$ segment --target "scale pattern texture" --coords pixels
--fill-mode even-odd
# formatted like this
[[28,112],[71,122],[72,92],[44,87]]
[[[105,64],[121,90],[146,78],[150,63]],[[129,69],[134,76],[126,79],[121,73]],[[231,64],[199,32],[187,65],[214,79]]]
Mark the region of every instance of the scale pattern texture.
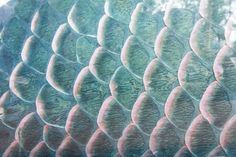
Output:
[[236,152],[236,11],[236,2],[229,0],[61,0],[13,0],[0,8],[0,34],[0,156],[7,157],[143,157],[236,157]]

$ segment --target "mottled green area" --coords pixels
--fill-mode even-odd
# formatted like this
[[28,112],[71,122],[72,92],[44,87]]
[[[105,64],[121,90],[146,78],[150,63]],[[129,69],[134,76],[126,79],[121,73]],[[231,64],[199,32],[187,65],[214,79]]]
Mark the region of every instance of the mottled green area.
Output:
[[177,128],[186,130],[190,124],[193,119],[195,115],[195,109],[193,101],[186,91],[184,91],[182,87],[178,86],[179,87],[174,88],[170,94],[166,102],[165,107],[165,114],[172,124],[176,126]]
[[153,59],[148,66],[145,71],[143,80],[144,84],[145,90],[153,96],[158,102],[165,103],[166,100],[172,89],[178,85],[178,82],[177,75],[169,70],[160,60],[161,59]]
[[155,52],[158,57],[159,58],[169,66],[172,70],[177,71],[178,71],[179,66],[181,61],[183,57],[186,52],[186,49],[182,42],[180,38],[175,35],[171,30],[166,27],[164,28],[163,28],[157,37],[155,44]]
[[128,25],[126,25],[117,21],[106,15],[104,15],[100,20],[99,24],[98,29],[97,39],[99,44],[103,47],[107,49],[116,53],[120,54],[121,48],[122,48],[125,41],[128,36],[129,29],[128,31]]
[[9,76],[7,74],[0,70],[0,95],[1,95],[9,89]]
[[19,61],[20,60],[19,53],[13,54],[15,53],[13,53],[3,44],[1,45],[0,46],[0,70],[7,73],[8,74],[10,74],[14,68],[14,67]]
[[215,134],[212,127],[211,126],[207,120],[203,118],[203,117],[201,114],[195,118],[191,124],[185,136],[185,142],[190,151],[197,156],[207,156],[212,149],[213,149],[217,146],[217,142]]
[[60,18],[58,16],[55,12],[49,5],[47,2],[40,7],[34,15],[31,24],[31,30],[35,35],[43,40],[44,40],[51,43],[52,39],[53,39],[54,35],[55,32],[58,27],[58,26],[61,22]]
[[173,31],[179,35],[188,38],[191,32],[194,25],[195,19],[195,14],[197,14],[187,9],[179,8],[173,8],[171,9],[164,13],[166,14],[165,15],[164,20],[166,25]]
[[163,117],[163,118],[159,120],[155,128],[154,128],[150,137],[149,143],[149,147],[155,156],[162,156],[169,157],[173,157],[176,152],[180,149],[181,145],[180,137],[178,136],[176,128],[170,123],[166,117]]
[[104,101],[99,113],[97,120],[97,123],[100,128],[101,129],[111,137],[114,139],[119,139],[121,136],[124,129],[128,124],[130,119],[129,120],[129,115],[126,115],[124,108],[111,96]]
[[73,30],[72,31],[68,24],[65,23],[65,24],[60,25],[57,30],[53,39],[52,44],[52,48],[55,53],[60,55],[67,59],[75,62],[77,61],[76,56],[76,42],[79,37],[78,33],[77,35]]
[[126,69],[122,66],[117,69],[112,77],[109,85],[112,96],[126,108],[129,110],[131,110],[133,106],[134,103],[138,97],[138,96],[142,91],[143,89],[141,81],[136,78]]
[[6,47],[9,48],[14,57],[19,58],[20,56],[20,52],[23,45],[25,39],[27,35],[27,30],[23,25],[22,21],[21,21],[15,17],[12,17],[4,27],[1,33],[1,38]]
[[68,96],[61,93],[57,91],[49,85],[47,84],[43,86],[38,95],[36,101],[37,112],[42,119],[46,122],[52,125],[63,127],[61,126],[65,126],[67,116],[72,106],[75,105],[76,102],[74,100],[72,96]]
[[118,141],[118,150],[122,157],[123,156],[129,156],[131,157],[140,156],[144,153],[148,146],[148,145],[145,140],[145,137],[136,126],[132,123],[130,123],[124,130],[122,135],[120,139]]
[[77,32],[83,34],[96,36],[97,33],[98,23],[100,19],[103,14],[103,8],[97,7],[96,6],[94,3],[90,2],[90,0],[78,0],[72,7],[68,16],[68,21],[71,27]]
[[120,22],[127,23],[127,25],[130,21],[130,18],[133,10],[134,10],[136,5],[140,0],[106,0],[105,7],[104,6],[106,14],[115,19],[119,21]]
[[120,56],[116,54],[110,52],[101,47],[98,47],[94,52],[90,60],[89,65],[90,70],[93,75],[99,79],[107,83],[109,83],[110,80],[113,74],[120,64],[119,58]]
[[10,79],[9,85],[11,90],[12,90],[15,95],[25,101],[32,102],[34,101],[40,89],[44,83],[45,82],[44,79],[45,76],[35,71],[27,66],[22,62],[20,62],[15,68],[11,74]]
[[42,73],[46,73],[46,69],[49,61],[49,59],[52,53],[52,51],[51,49],[47,49],[41,42],[40,39],[35,36],[31,36],[26,40],[21,53],[21,57],[24,63],[38,71]]
[[39,2],[36,0],[17,0],[18,4],[14,7],[15,14],[21,19],[28,23],[31,21],[33,15],[36,10],[36,8]]
[[196,54],[210,66],[212,66],[215,58],[217,54],[221,47],[223,47],[224,42],[223,29],[220,27],[215,27],[204,19],[200,19],[195,25],[190,37],[190,43],[191,47]]
[[235,95],[236,85],[236,80],[235,82],[236,76],[236,70],[235,61],[236,53],[234,50],[227,46],[224,46],[220,51],[217,56],[216,59],[214,66],[214,71],[215,77],[217,81],[228,89],[231,94]]
[[123,48],[122,47],[121,56],[121,60],[124,66],[137,76],[141,79],[147,66],[151,60],[154,56],[154,53],[152,49],[150,48],[148,48],[134,36],[129,36],[126,41]]
[[86,68],[83,68],[77,77],[76,81],[75,81],[73,93],[75,98],[80,105],[88,112],[94,116],[97,117],[98,114],[103,102],[108,95],[109,95],[109,91],[108,86],[103,84],[97,80],[95,76],[93,76],[88,67],[84,67]]
[[91,117],[84,111],[80,105],[75,105],[70,111],[67,118],[65,129],[68,134],[77,142],[84,145],[85,144],[87,143],[96,128],[95,123]]
[[221,128],[225,123],[229,117],[231,112],[232,107],[229,99],[228,95],[224,89],[217,81],[215,81],[211,83],[206,90],[201,100],[200,105],[200,109],[203,116],[208,120],[210,124],[215,126],[219,128]]
[[1,113],[0,111],[1,117],[1,119],[4,124],[11,128],[16,128],[19,124],[22,118],[28,114],[29,113],[35,110],[35,105],[32,103],[28,103],[23,101],[14,95],[12,92],[8,91],[3,94],[2,95],[0,99],[0,107]]
[[144,132],[148,134],[151,134],[152,131],[156,125],[157,121],[160,119],[161,115],[161,113],[158,107],[159,106],[148,93],[144,92],[138,97],[138,98],[135,103],[132,110],[132,121]]
[[97,42],[97,39],[93,37],[83,36],[81,36],[76,42],[76,51],[77,61],[82,64],[85,65],[87,65],[88,64],[91,57],[96,48],[99,46]]
[[50,60],[49,63],[47,70],[46,76],[47,80],[52,86],[53,87],[60,92],[67,94],[72,94],[73,85],[78,73],[79,73],[82,68],[82,67],[80,64],[71,62],[68,61],[59,56],[53,55]]
[[155,40],[156,37],[159,32],[164,26],[163,18],[160,12],[154,13],[145,6],[146,5],[142,3],[138,3],[135,9],[132,14],[131,19],[131,21],[129,25],[130,31],[144,42],[148,44],[153,47]]
[[210,83],[214,80],[214,76],[212,71],[207,68],[202,62],[193,52],[188,52],[183,59],[179,68],[178,75],[179,82],[182,87],[192,96],[196,99],[198,100],[201,99],[202,96],[204,92]]

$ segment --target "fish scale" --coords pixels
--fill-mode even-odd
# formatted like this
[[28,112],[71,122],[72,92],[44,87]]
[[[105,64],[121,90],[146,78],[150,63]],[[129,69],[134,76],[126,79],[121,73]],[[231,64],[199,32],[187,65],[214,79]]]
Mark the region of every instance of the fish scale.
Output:
[[154,156],[163,157],[212,157],[216,156],[235,157],[236,153],[236,92],[235,80],[236,76],[235,58],[236,54],[235,2],[230,0],[103,0],[14,0],[0,8],[0,14],[10,11],[0,21],[0,71],[1,75],[0,90],[0,154],[4,157],[22,156],[39,157],[68,157],[150,157]]

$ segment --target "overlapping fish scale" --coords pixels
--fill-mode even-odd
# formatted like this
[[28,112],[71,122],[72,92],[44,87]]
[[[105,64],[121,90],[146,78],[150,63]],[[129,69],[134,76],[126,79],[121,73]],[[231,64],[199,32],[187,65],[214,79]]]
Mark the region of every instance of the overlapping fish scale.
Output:
[[156,127],[153,130],[150,137],[149,143],[149,147],[152,152],[155,156],[171,157],[174,156],[177,151],[181,148],[182,142],[176,128],[170,122],[166,117],[162,117],[157,123]]
[[166,117],[170,120],[170,122],[174,124],[177,128],[186,130],[190,124],[193,119],[195,115],[195,108],[194,101],[191,97],[181,86],[177,86],[177,87],[173,89],[168,98],[165,104],[165,113]]
[[220,86],[218,82],[214,81],[209,85],[201,99],[200,104],[200,110],[205,119],[207,119],[211,125],[221,128],[228,119],[230,115],[232,108],[229,97],[226,91]]
[[54,35],[52,42],[52,48],[54,52],[55,53],[60,55],[64,57],[64,58],[69,60],[75,62],[77,61],[76,56],[76,42],[77,40],[80,36],[72,30],[71,29],[67,23],[65,23],[60,25]]
[[227,156],[232,157],[236,155],[236,150],[235,152],[236,144],[236,139],[235,135],[236,131],[236,116],[234,115],[225,125],[220,135],[220,144],[224,150],[226,152]]
[[64,127],[66,123],[66,119],[70,110],[76,103],[72,95],[66,95],[62,93],[57,91],[52,87],[48,84],[45,84],[40,90],[40,91],[35,101],[36,101],[36,104],[37,112],[43,121],[51,125],[60,127]]
[[148,140],[147,136],[146,136],[137,128],[135,124],[131,123],[124,129],[124,130],[122,134],[121,139],[120,137],[117,145],[118,149],[118,151],[121,156],[129,156],[131,157],[140,156],[145,152],[148,147]]
[[194,157],[194,156],[189,150],[187,147],[188,146],[184,146],[180,149],[179,150],[175,155],[174,157]]
[[48,3],[45,3],[40,6],[40,7],[35,13],[31,22],[31,30],[33,34],[34,34],[41,39],[47,42],[49,42],[51,43],[55,33],[58,27],[58,25],[62,23],[63,21],[64,20],[60,18],[53,9]]
[[204,18],[200,18],[196,23],[191,34],[189,42],[190,42],[190,45],[194,53],[195,53],[211,68],[215,59],[216,55],[220,49],[223,45],[225,41],[224,35],[224,31],[222,27],[214,25],[205,19]]
[[32,69],[26,65],[22,62],[21,62],[19,63],[18,63],[12,72],[9,79],[9,86],[12,92],[18,97],[24,101],[29,102],[34,102],[34,101],[37,96],[40,89],[45,82],[45,76],[42,74]]
[[[130,119],[130,115],[127,115],[127,113],[125,109],[111,96],[110,95],[103,103],[103,104],[100,109],[97,120],[97,123],[100,129],[114,139],[118,139],[121,136],[124,129],[128,124]],[[129,111],[128,114],[130,114]]]
[[[37,2],[23,0],[16,4],[14,17],[3,28],[1,33],[0,68],[3,75],[0,90],[3,94],[0,100],[1,120],[7,127],[16,128],[16,141],[9,141],[3,156],[55,156],[59,157],[66,156],[110,156],[125,157],[136,156],[151,157],[156,156],[171,157],[196,156],[200,157],[209,156],[235,156],[234,123],[234,93],[235,89],[234,80],[235,66],[234,60],[235,38],[233,10],[229,0],[203,0],[199,1],[179,0],[172,1],[166,6],[167,0],[154,2],[154,0],[130,0],[126,1],[112,0],[70,0],[66,1],[52,0]],[[33,36],[29,31],[29,24],[32,18],[31,29]],[[45,124],[36,125],[41,119]],[[10,77],[10,91],[7,83]],[[56,59],[60,58],[60,63],[56,64]],[[54,54],[49,62],[52,50]],[[46,78],[46,72],[52,76]],[[197,15],[198,7],[201,16]],[[154,51],[154,47],[157,58],[154,58]],[[14,116],[20,112],[20,117]],[[193,52],[188,52],[191,48]],[[218,143],[219,134],[221,135]]]
[[177,74],[172,71],[158,58],[156,58],[152,60],[147,67],[144,73],[143,81],[145,89],[150,95],[154,97],[157,101],[164,104],[168,96],[174,87],[176,87],[178,84]]
[[147,4],[152,2],[149,2],[145,1],[137,4],[131,16],[131,20],[129,24],[129,28],[131,32],[132,33],[136,36],[142,41],[148,44],[152,47],[153,47],[155,39],[162,27],[164,27],[163,16],[161,11],[159,10],[154,10],[153,5],[154,4]]
[[236,94],[232,91],[235,91],[236,87],[235,81],[234,81],[236,74],[235,59],[236,53],[234,49],[232,49],[227,45],[221,48],[221,49],[218,53],[215,60],[214,65],[213,67],[216,80],[230,91],[230,95],[234,95]]
[[179,83],[183,89],[184,89],[193,97],[198,100],[200,100],[204,92],[208,86],[214,79],[214,75],[211,69],[208,69],[201,60],[200,58],[195,55],[196,54],[192,52],[188,52],[183,58],[179,67],[178,74],[178,79]]
[[131,110],[133,106],[134,103],[143,89],[143,86],[141,80],[138,79],[124,67],[122,66],[120,66],[115,72],[113,75],[109,84],[111,95],[121,104],[126,108],[129,110]]
[[136,75],[136,77],[140,78],[141,79],[148,64],[154,56],[154,53],[152,48],[150,48],[137,38],[136,36],[132,35],[128,37],[121,51],[121,61],[124,66],[131,72]]
[[75,105],[70,111],[67,117],[67,119],[65,129],[68,135],[69,135],[77,142],[83,145],[86,145],[93,133],[97,127],[95,124],[94,119],[86,112],[84,110],[80,105]]
[[97,129],[89,140],[87,145],[86,146],[86,153],[87,157],[101,156],[105,157],[109,157],[113,155],[115,151],[114,145],[114,141],[102,131],[99,129]]
[[220,26],[224,26],[228,19],[230,15],[231,5],[232,2],[229,0],[216,0],[218,1],[210,0],[201,0],[200,2],[199,11],[200,15],[204,18],[208,20],[210,22],[216,25]]
[[115,19],[120,22],[128,24],[130,22],[131,16],[132,13],[135,8],[137,3],[142,0],[127,0],[129,1],[123,0],[106,0],[106,2],[104,8],[106,14],[111,17]]
[[1,157],[2,155],[7,148],[11,143],[13,140],[14,142],[14,132],[15,130],[10,128],[6,126],[1,122],[0,123],[0,153]]
[[42,141],[38,143],[30,152],[29,157],[52,157],[54,154],[54,152],[53,152],[49,149],[44,141]]
[[77,75],[80,71],[82,69],[82,65],[66,60],[62,57],[57,55],[52,55],[48,64],[46,75],[46,78],[49,84],[58,91],[67,95],[70,94],[72,94],[73,89],[73,85],[75,81]]
[[236,13],[234,10],[233,14],[232,14],[227,22],[226,26],[225,27],[225,37],[227,45],[232,48],[235,49],[236,40],[235,37],[236,32],[235,25]]
[[29,37],[28,37],[24,44],[23,49],[22,47],[21,57],[22,61],[29,66],[34,69],[41,73],[46,73],[46,69],[48,64],[49,59],[50,55],[51,57],[52,51],[51,49],[46,48],[45,44],[43,44],[41,40],[35,36],[33,35]]
[[97,43],[97,39],[95,37],[85,36],[81,36],[76,42],[76,57],[78,62],[84,65],[88,65],[88,64],[93,53],[98,46],[99,48],[99,44]]
[[23,147],[22,149],[21,147],[17,141],[16,140],[12,142],[8,147],[3,154],[4,157],[14,157],[18,156],[27,157],[28,153],[24,151]]
[[115,53],[120,54],[121,52],[121,50],[126,39],[130,33],[129,30],[128,25],[115,20],[115,19],[112,18],[105,14],[101,18],[98,25],[97,36],[98,43],[103,47]]
[[162,106],[153,99],[147,92],[142,92],[134,104],[133,108],[132,109],[131,115],[133,123],[139,127],[143,132],[147,134],[151,134],[152,131],[156,125],[156,124],[161,117],[163,115],[161,115],[163,111],[162,110]]
[[[31,151],[38,143],[42,138],[43,132],[43,123],[39,117],[35,112],[31,112],[33,113],[30,113],[23,118],[17,128],[15,134],[15,138],[16,140],[22,148],[26,151]],[[33,130],[35,131],[32,131]]]
[[108,98],[109,92],[108,85],[104,84],[97,80],[95,76],[91,73],[88,66],[87,66],[80,71],[76,79],[73,90],[73,94],[76,100],[85,110],[86,111],[95,117],[97,117],[98,114],[103,101],[104,101],[107,96]]
[[214,131],[212,127],[206,119],[200,114],[192,121],[192,122],[185,135],[185,141],[186,145],[190,151],[192,153],[197,156],[202,156],[202,157],[206,156],[217,146],[218,142]]
[[98,24],[100,19],[104,12],[103,13],[103,8],[99,7],[97,7],[94,3],[89,0],[78,0],[73,6],[70,11],[67,18],[68,20],[68,22],[72,28],[74,30],[78,33],[91,36],[96,36],[97,34]]
[[142,157],[155,157],[152,152],[152,151],[148,149],[145,153],[144,151],[144,155],[143,153]]
[[19,124],[22,118],[31,112],[35,111],[35,104],[26,102],[23,101],[16,96],[10,91],[7,91],[1,96],[0,101],[0,107],[1,113],[0,111],[1,117],[1,121],[7,126],[11,128],[16,128]]
[[164,27],[160,32],[156,38],[155,45],[155,52],[156,56],[166,63],[167,66],[175,71],[177,71],[181,61],[183,57],[186,53],[187,49],[185,45],[183,43],[181,38],[175,35],[173,31],[167,27]]
[[43,129],[43,140],[46,145],[50,150],[55,151],[56,151],[59,146],[66,137],[66,133],[64,128],[54,127],[56,126],[45,125]]
[[93,54],[90,59],[89,66],[89,68],[92,74],[98,79],[105,83],[109,83],[110,80],[113,74],[120,65],[119,55],[117,54],[112,53],[105,49],[101,47],[98,47],[93,53]]
[[70,156],[77,157],[81,157],[83,152],[82,151],[80,145],[79,145],[74,141],[73,140],[70,136],[67,136],[60,145],[56,152],[56,157],[66,157]]
[[198,11],[199,1],[197,0],[187,1],[189,0],[170,0],[166,7],[164,18],[163,17],[166,26],[173,31],[178,35],[183,37],[185,38],[189,38],[189,36],[192,31],[194,25],[198,17],[199,16],[195,13]]
[[208,155],[208,157],[214,157],[218,156],[227,157],[227,155],[222,147],[220,145],[218,146],[211,151]]

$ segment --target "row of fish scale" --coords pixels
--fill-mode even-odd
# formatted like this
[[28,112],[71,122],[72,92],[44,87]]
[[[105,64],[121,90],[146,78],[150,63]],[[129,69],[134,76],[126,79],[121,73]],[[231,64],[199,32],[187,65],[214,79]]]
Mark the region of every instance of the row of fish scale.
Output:
[[[225,155],[224,151],[230,156],[234,156],[234,118],[230,119],[222,131],[220,142],[222,148],[216,140],[218,135],[214,131],[215,126],[221,129],[232,114],[231,109],[231,98],[226,93],[232,94],[234,87],[230,79],[234,70],[232,38],[232,26],[228,26],[226,37],[228,41],[225,49],[218,53],[224,42],[222,35],[221,23],[213,18],[214,13],[220,9],[209,9],[202,11],[203,4],[207,4],[211,7],[220,7],[211,2],[201,1],[199,13],[203,16],[191,31],[196,19],[193,14],[198,4],[185,1],[182,6],[169,6],[164,17],[164,21],[167,27],[155,21],[151,16],[161,18],[161,13],[152,13],[152,1],[145,1],[141,4],[136,1],[127,2],[106,0],[105,5],[105,15],[99,20],[104,13],[99,11],[100,17],[95,14],[87,16],[79,16],[89,11],[79,9],[81,4],[91,6],[95,11],[97,6],[103,6],[104,1],[75,2],[71,1],[60,4],[56,1],[50,0],[47,4],[43,4],[33,19],[32,30],[34,34],[47,42],[52,42],[52,49],[55,54],[51,58],[48,67],[39,68],[41,56],[37,57],[36,62],[27,54],[38,41],[31,43],[32,36],[24,47],[22,53],[22,58],[24,63],[20,63],[14,70],[10,78],[10,82],[13,93],[20,97],[21,101],[36,102],[37,112],[47,125],[35,130],[42,130],[36,136],[21,138],[17,137],[3,154],[26,153],[18,151],[20,146],[31,152],[29,156],[36,156],[43,152],[50,156],[55,154],[51,151],[56,151],[56,156],[84,156],[113,156],[151,156],[155,155],[164,156],[204,156]],[[24,136],[34,121],[29,113],[20,123],[17,130],[17,136]],[[49,21],[58,16],[56,10],[62,13],[69,13],[68,24],[61,24],[66,21],[59,20],[51,25]],[[54,132],[63,132],[57,145],[51,144],[57,137],[52,136]],[[45,16],[43,9],[48,10],[50,20],[45,23],[39,20]],[[88,22],[92,16],[97,18],[98,31],[96,25],[89,25],[95,21]],[[41,49],[38,51],[50,58],[51,54],[48,50]],[[190,45],[194,52],[187,52],[190,46],[186,42],[191,32]],[[82,18],[87,22],[77,23],[76,17]],[[5,110],[4,114],[8,115],[7,110],[8,105],[1,105]],[[199,110],[198,101],[200,101],[200,110],[201,114],[194,118]],[[29,148],[27,143],[32,140],[35,144]],[[83,127],[88,127],[90,131],[84,134]],[[144,21],[139,21],[140,16],[147,16]],[[33,96],[23,92],[33,90]],[[40,84],[35,90],[34,80]],[[128,23],[133,36],[129,36]],[[185,134],[186,128],[185,143],[181,134]],[[98,33],[98,44],[95,37],[97,31]],[[66,76],[60,69],[66,69]],[[50,85],[44,85],[46,78]],[[146,55],[147,59],[143,60],[142,55]],[[36,138],[43,133],[44,137]],[[154,58],[154,50],[158,58]],[[214,82],[214,74],[218,82]],[[64,127],[68,135],[65,137]],[[93,31],[82,30],[91,28]],[[53,37],[48,38],[47,32]],[[231,93],[226,89],[224,87],[231,89]],[[44,64],[49,63],[46,59]],[[215,61],[213,71],[211,70]],[[227,4],[222,1],[220,4]],[[212,42],[208,45],[204,43]],[[136,46],[141,46],[138,50]],[[216,108],[213,104],[217,104]]]

